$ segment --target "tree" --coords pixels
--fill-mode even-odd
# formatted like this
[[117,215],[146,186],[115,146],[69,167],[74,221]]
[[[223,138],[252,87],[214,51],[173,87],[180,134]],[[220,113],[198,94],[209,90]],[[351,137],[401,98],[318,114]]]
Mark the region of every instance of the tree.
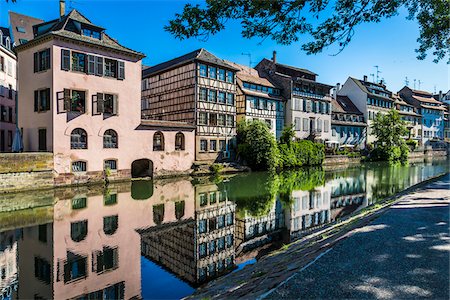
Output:
[[406,144],[404,137],[408,135],[409,132],[405,125],[404,121],[402,121],[397,110],[392,109],[386,114],[378,113],[375,118],[371,126],[372,133],[375,135],[377,140],[375,144],[375,149],[372,151],[371,156],[373,160],[387,160],[391,162],[399,161],[406,162],[408,157],[409,148]]
[[282,130],[280,138],[280,143],[289,145],[294,140],[295,136],[294,127],[292,124],[289,126],[287,126]]
[[258,120],[256,120],[249,122],[243,121],[238,123],[237,133],[238,153],[253,170],[272,170],[276,169],[279,163],[279,153],[276,141],[266,124]]
[[164,28],[179,39],[194,37],[207,39],[210,34],[215,34],[224,29],[228,20],[239,20],[242,25],[242,36],[246,38],[258,37],[263,39],[270,38],[280,44],[287,45],[299,41],[301,35],[308,34],[312,37],[312,41],[303,43],[301,47],[308,54],[317,54],[330,45],[338,44],[341,51],[349,44],[355,32],[357,25],[364,23],[376,23],[396,15],[401,8],[406,8],[408,12],[408,19],[418,21],[420,33],[418,40],[419,46],[416,51],[420,60],[425,59],[428,51],[432,51],[435,63],[450,55],[450,0],[338,0],[334,1],[320,0],[206,0],[206,6],[186,4],[181,13],[176,14],[174,18]]

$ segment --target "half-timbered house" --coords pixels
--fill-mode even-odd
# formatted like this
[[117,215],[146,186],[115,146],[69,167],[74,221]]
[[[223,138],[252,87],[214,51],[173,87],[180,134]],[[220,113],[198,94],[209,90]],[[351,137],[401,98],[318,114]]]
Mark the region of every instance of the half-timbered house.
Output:
[[143,69],[142,86],[143,118],[150,119],[188,122],[196,126],[195,157],[197,161],[222,161],[228,159],[233,153],[235,136],[236,112],[235,98],[236,94],[236,80],[235,75],[238,69],[204,49],[199,49],[163,63]]

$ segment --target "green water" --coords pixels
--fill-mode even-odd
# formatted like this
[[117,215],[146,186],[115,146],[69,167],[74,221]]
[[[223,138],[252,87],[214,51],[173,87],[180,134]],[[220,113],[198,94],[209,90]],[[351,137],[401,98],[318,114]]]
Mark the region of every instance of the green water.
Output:
[[191,294],[196,287],[235,270],[244,264],[255,263],[262,256],[300,237],[358,211],[406,188],[429,178],[449,171],[448,161],[443,159],[414,163],[404,166],[390,166],[386,164],[363,164],[345,169],[330,171],[319,169],[308,169],[271,174],[267,173],[250,173],[224,177],[192,178],[112,184],[108,186],[78,187],[52,190],[0,195],[0,265],[2,277],[0,288],[5,298],[20,299],[37,298],[143,298],[147,299],[178,298]]

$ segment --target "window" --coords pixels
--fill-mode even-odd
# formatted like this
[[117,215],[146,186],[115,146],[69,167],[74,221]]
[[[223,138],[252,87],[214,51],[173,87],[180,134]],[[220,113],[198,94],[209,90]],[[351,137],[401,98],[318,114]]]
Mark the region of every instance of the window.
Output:
[[218,93],[214,90],[209,90],[208,93],[208,101],[211,102],[216,102],[217,94]]
[[103,218],[103,230],[106,235],[111,235],[115,233],[117,231],[118,227],[118,215],[113,215],[115,216],[108,216]]
[[328,120],[324,120],[324,132],[329,132],[329,121]]
[[217,199],[216,197],[216,193],[214,192],[210,192],[209,195],[209,203],[211,204],[215,204]]
[[95,69],[95,75],[98,76],[102,76],[103,74],[103,57],[96,56],[95,59],[95,64],[96,62]]
[[225,71],[224,69],[220,69],[219,67],[218,72],[218,79],[222,81],[225,81],[226,77]]
[[85,91],[80,91],[74,90],[64,89],[64,92],[58,92],[58,105],[61,100],[63,101],[64,109],[64,110],[74,112],[84,113],[85,112],[86,102],[85,95]]
[[208,74],[209,78],[211,78],[216,79],[217,77],[217,71],[216,67],[208,66]]
[[84,161],[74,161],[76,162],[72,162],[72,172],[86,172],[87,168],[87,163]]
[[302,118],[296,118],[294,119],[295,129],[296,131],[300,131],[301,129]]
[[97,39],[101,39],[101,33],[98,31],[86,28],[83,28],[82,31],[82,35],[90,37]]
[[225,151],[226,149],[226,141],[224,140],[219,140],[219,150],[221,151]]
[[213,113],[210,113],[209,116],[209,125],[212,126],[217,126],[217,114]]
[[95,251],[92,255],[92,271],[99,273],[117,268],[118,266],[118,251],[117,247],[113,248],[108,247],[104,246],[102,251]]
[[48,111],[50,108],[50,90],[48,87],[47,89],[39,90],[34,91],[34,110],[35,112]]
[[46,260],[39,257],[35,257],[34,260],[34,267],[35,277],[41,281],[42,281],[47,284],[50,284],[51,272],[51,268],[50,263],[46,261]]
[[103,136],[103,148],[118,148],[118,137],[117,132],[111,129],[107,129],[109,130],[106,130]]
[[228,213],[226,216],[225,223],[226,221],[226,226],[229,226],[233,224],[234,222],[234,217],[233,213]]
[[47,49],[34,53],[34,73],[44,71],[48,69],[50,69],[50,49]]
[[97,111],[98,113],[102,112],[106,114],[113,115],[117,115],[118,111],[118,106],[117,95],[107,94],[102,94],[98,93],[97,96],[97,100],[98,102],[97,107]]
[[86,54],[72,51],[72,69],[73,71],[86,72]]
[[199,115],[199,124],[202,125],[206,125],[207,123],[207,113],[203,112],[200,112]]
[[161,132],[157,132],[154,134],[153,141],[153,151],[164,151],[164,137],[162,133]]
[[266,125],[267,125],[269,129],[272,129],[272,121],[270,119],[266,119],[264,120]]
[[75,242],[79,242],[85,239],[87,235],[88,229],[88,221],[86,220],[82,220],[84,221],[75,222],[71,223],[71,239]]
[[0,71],[4,72],[5,70],[5,60],[3,56],[0,56]]
[[234,125],[234,119],[233,115],[227,115],[226,118],[226,126],[229,127],[233,127]]
[[61,69],[66,71],[70,70],[70,50],[62,49],[61,52]]
[[108,59],[105,58],[104,61],[104,76],[108,77],[112,77],[115,78],[116,76],[117,62],[116,60]]
[[234,83],[234,73],[231,71],[226,71],[226,81],[230,83]]
[[200,140],[200,151],[207,151],[207,140]]
[[217,141],[215,140],[210,140],[210,151],[217,151]]
[[73,210],[75,210],[82,209],[87,207],[87,198],[85,197],[81,197],[83,198],[76,198],[72,199],[71,204]]
[[221,114],[218,114],[217,121],[218,126],[225,126],[225,115]]
[[206,243],[201,243],[199,246],[199,257],[202,258],[207,256]]
[[218,251],[221,251],[225,249],[225,238],[223,237],[219,238],[217,241],[217,245]]
[[85,130],[80,128],[77,128],[73,130],[71,134],[71,149],[87,149],[87,134]]
[[226,247],[228,248],[233,246],[233,236],[234,235],[230,234],[225,237],[226,239]]
[[111,205],[117,204],[117,199],[118,195],[115,193],[109,193],[109,189],[108,192],[104,197],[104,205],[108,206]]
[[203,64],[200,64],[199,67],[199,75],[203,77],[206,77],[207,75],[207,66]]
[[205,88],[200,88],[199,93],[199,100],[202,101],[207,101],[207,89]]
[[228,93],[227,96],[227,104],[230,105],[234,105],[234,94]]
[[109,159],[111,160],[105,160],[104,163],[104,169],[106,170],[110,170],[114,171],[117,170],[117,160],[113,159]]
[[303,118],[303,131],[305,131],[305,132],[309,131],[309,120],[307,118]]
[[21,33],[26,33],[26,31],[24,27],[18,26],[17,25],[16,30]]
[[200,193],[199,196],[199,200],[200,206],[204,206],[207,205],[207,197],[205,193]]
[[185,150],[185,143],[184,134],[180,132],[178,132],[175,136],[175,150]]
[[199,233],[206,233],[207,231],[207,221],[205,220],[199,220],[198,227]]
[[225,96],[226,96],[225,92],[219,91],[218,94],[218,102],[221,103],[226,103],[226,101]]

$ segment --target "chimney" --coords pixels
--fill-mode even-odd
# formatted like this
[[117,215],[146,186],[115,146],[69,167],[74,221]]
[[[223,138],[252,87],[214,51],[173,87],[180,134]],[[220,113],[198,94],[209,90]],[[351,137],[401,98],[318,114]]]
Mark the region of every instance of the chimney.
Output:
[[338,92],[339,92],[341,87],[340,83],[337,83],[335,88],[334,89],[334,99],[337,99]]
[[367,78],[368,80],[367,75],[364,75],[363,77],[363,81],[366,82],[367,82]]
[[277,52],[275,51],[273,51],[273,55],[272,59],[273,63],[277,63],[276,56]]
[[59,3],[60,17],[63,18],[61,17],[65,16],[65,0],[60,0]]
[[439,101],[442,101],[443,99],[443,94],[441,89],[439,92]]

